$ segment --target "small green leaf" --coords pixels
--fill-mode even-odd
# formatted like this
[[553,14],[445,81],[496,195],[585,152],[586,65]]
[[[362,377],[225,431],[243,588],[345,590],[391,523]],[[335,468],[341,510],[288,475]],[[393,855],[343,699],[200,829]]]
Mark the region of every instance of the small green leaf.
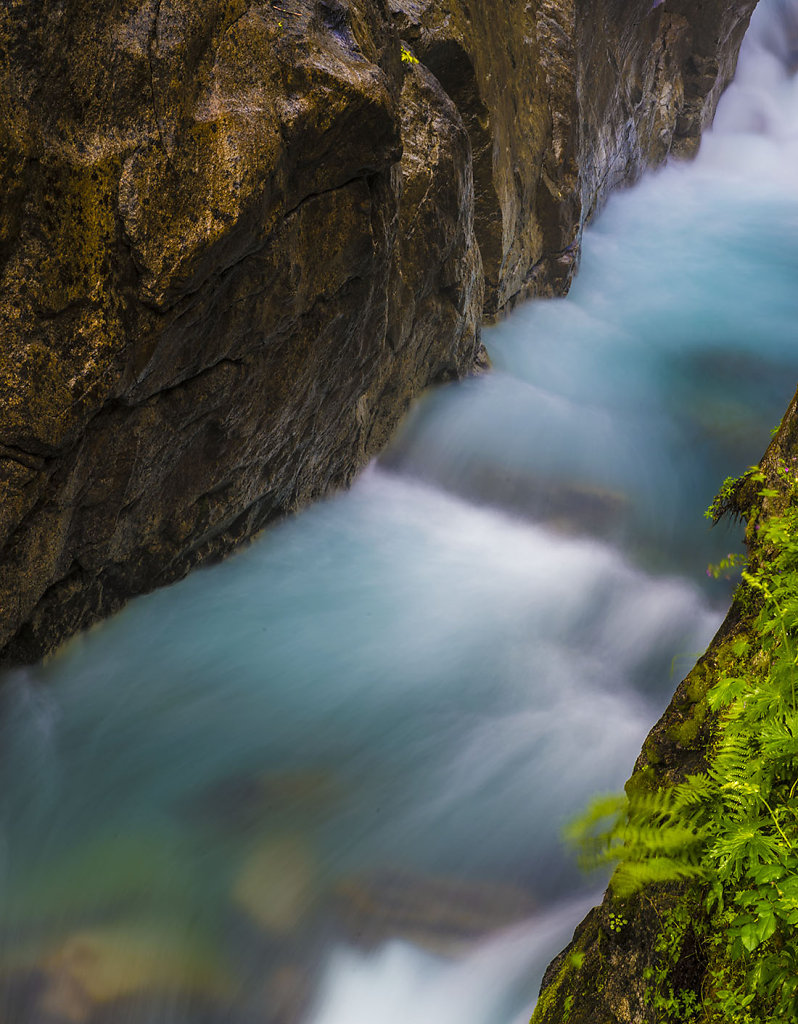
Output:
[[745,925],[740,932],[740,937],[743,945],[748,952],[752,952],[760,943],[760,940],[757,927],[755,923],[751,923]]

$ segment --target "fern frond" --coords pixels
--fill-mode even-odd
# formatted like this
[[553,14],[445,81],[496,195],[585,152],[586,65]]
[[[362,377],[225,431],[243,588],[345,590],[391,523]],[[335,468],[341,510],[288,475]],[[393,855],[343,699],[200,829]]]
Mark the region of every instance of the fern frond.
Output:
[[700,806],[717,797],[717,783],[706,774],[687,776],[684,782],[679,784],[673,788],[673,812],[680,813],[687,809],[695,810]]
[[614,894],[620,898],[625,898],[634,894],[649,884],[700,878],[706,878],[706,870],[704,866],[673,858],[656,857],[638,861],[623,861],[617,868],[611,879],[610,886]]
[[787,848],[780,837],[770,834],[770,820],[761,817],[758,821],[748,821],[734,825],[724,834],[717,837],[709,846],[710,858],[717,863],[719,873],[722,878],[733,879],[739,878],[745,871],[755,872],[761,865],[771,863],[781,857]]
[[716,711],[727,707],[743,695],[749,687],[748,681],[739,677],[731,677],[723,676],[709,691],[707,695],[707,701],[712,711]]
[[686,825],[673,824],[664,827],[639,825],[631,823],[619,830],[619,836],[625,845],[624,858],[634,859],[663,854],[680,854],[686,857],[691,849],[706,838],[706,832],[695,827],[690,823]]

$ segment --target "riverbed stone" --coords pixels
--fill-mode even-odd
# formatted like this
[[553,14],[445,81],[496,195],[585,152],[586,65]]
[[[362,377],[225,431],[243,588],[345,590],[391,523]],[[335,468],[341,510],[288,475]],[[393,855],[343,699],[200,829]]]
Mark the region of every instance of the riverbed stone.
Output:
[[344,790],[339,779],[330,771],[311,767],[292,771],[236,774],[214,782],[178,805],[178,814],[197,824],[221,828],[228,834],[251,832],[272,821],[306,823],[331,815],[339,805],[344,795]]
[[235,876],[231,893],[233,902],[265,932],[276,935],[289,935],[301,926],[317,898],[318,868],[313,848],[301,834],[288,834],[269,836],[256,844],[246,856]]
[[229,991],[230,981],[220,965],[215,951],[198,945],[182,930],[155,920],[85,928],[70,934],[46,955],[39,966],[45,981],[39,1000],[39,1012],[59,1021],[81,1022],[89,1020],[97,1008],[142,993],[155,993],[185,999],[200,993],[207,996],[221,996]]
[[384,869],[341,881],[335,891],[335,913],[348,940],[369,949],[392,939],[403,939],[441,955],[458,955],[485,936],[530,917],[537,910],[537,902],[533,894],[527,889],[490,880],[455,878]]

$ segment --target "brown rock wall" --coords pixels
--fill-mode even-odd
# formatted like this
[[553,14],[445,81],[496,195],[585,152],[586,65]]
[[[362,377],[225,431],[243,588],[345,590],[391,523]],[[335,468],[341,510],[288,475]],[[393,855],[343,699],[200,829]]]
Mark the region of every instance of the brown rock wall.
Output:
[[[178,577],[202,560],[219,555],[269,521],[346,482],[386,440],[413,395],[431,382],[463,375],[475,365],[481,316],[494,317],[524,295],[563,293],[576,266],[582,225],[609,188],[628,181],[671,151],[691,152],[731,71],[752,0],[694,5],[677,0],[652,8],[648,0],[136,0],[97,5],[82,0],[8,0],[0,9],[0,651],[6,659],[32,658],[133,595]],[[401,62],[400,37],[423,63]]]
[[711,121],[719,97],[734,72],[739,46],[756,0],[694,4],[684,0],[528,0],[495,0],[490,4],[464,0],[389,0],[399,33],[436,75],[460,109],[472,140],[476,194],[476,229],[485,268],[487,317],[494,317],[525,296],[564,294],[577,267],[582,228],[612,188],[634,182],[645,168],[662,162],[671,152],[684,157],[696,151],[701,132]]
[[[375,2],[258,3],[160,1],[109,6],[97,26],[93,4],[7,7],[0,24],[9,110],[0,163],[11,189],[0,223],[3,230],[0,487],[3,496],[0,575],[0,643],[9,658],[30,658],[140,591],[178,577],[199,561],[221,553],[271,519],[347,482],[389,434],[413,394],[432,380],[464,374],[475,362],[481,309],[480,257],[473,238],[470,145],[457,111],[428,72],[403,66],[384,6]],[[65,37],[68,61],[52,40]]]

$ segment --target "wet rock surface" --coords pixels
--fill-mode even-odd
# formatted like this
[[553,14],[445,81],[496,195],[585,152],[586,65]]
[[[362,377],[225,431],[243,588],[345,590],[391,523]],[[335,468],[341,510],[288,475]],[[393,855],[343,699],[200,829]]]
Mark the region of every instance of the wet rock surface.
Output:
[[[482,287],[472,230],[469,143],[454,107],[420,69],[405,75],[386,13],[378,3],[287,3],[284,15],[270,3],[166,2],[114,6],[95,24],[95,8],[84,4],[7,7],[0,29],[9,69],[3,102],[10,104],[0,162],[13,184],[3,223],[2,460],[2,645],[10,641],[12,658],[30,658],[135,593],[179,577],[193,565],[223,552],[270,520],[349,480],[391,430],[415,390],[440,377],[462,376],[475,362]],[[400,163],[403,131],[420,133],[405,142],[408,156],[424,141],[419,103],[438,143],[435,160]],[[400,296],[410,322],[397,334],[387,328],[401,288],[399,263],[412,297]],[[413,216],[415,245],[402,261],[396,234]],[[402,204],[404,186],[413,198],[412,211]]]
[[[525,295],[563,293],[577,263],[581,226],[606,193],[672,152],[691,153],[733,68],[752,0],[696,5],[613,0],[470,3],[458,0],[288,0],[281,4],[240,0],[131,0],[98,10],[83,0],[33,5],[14,0],[0,14],[0,284],[0,651],[5,662],[32,660],[136,594],[179,578],[195,565],[220,556],[270,521],[342,485],[385,443],[413,395],[426,385],[469,373],[479,355],[479,325]],[[401,44],[421,63],[401,60]]]
[[732,77],[739,47],[755,2],[744,0],[731,4],[653,3],[649,0],[594,0],[578,4],[570,0],[540,0],[524,3],[470,3],[465,0],[389,0],[399,32],[418,57],[434,72],[459,108],[470,134],[474,158],[476,230],[485,268],[485,313],[492,318],[525,296],[556,295],[566,291],[578,263],[581,230],[611,189],[635,181],[646,167],[660,163],[671,153],[687,157],[697,150],[702,130],[709,125],[721,93]]

